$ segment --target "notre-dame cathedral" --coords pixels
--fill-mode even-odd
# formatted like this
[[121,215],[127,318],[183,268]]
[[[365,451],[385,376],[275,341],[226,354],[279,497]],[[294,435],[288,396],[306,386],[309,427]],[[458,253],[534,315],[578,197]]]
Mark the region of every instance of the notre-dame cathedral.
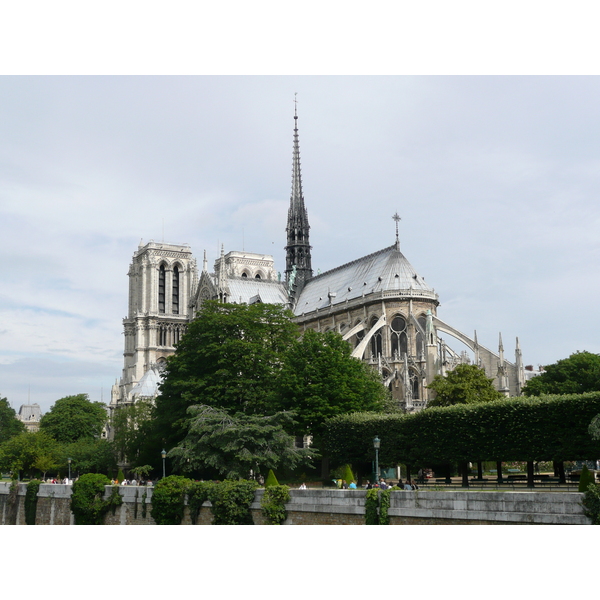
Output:
[[[303,198],[297,112],[294,116],[292,189],[286,229],[287,235],[285,278],[277,274],[272,256],[238,251],[222,252],[210,272],[205,252],[200,273],[189,246],[151,242],[138,246],[129,269],[129,314],[124,320],[124,366],[122,376],[112,389],[111,408],[134,403],[138,398],[156,398],[162,364],[173,353],[188,324],[207,298],[232,303],[276,303],[290,307],[301,329],[312,328],[319,331],[338,331],[352,347],[354,356],[375,368],[399,405],[408,412],[418,411],[428,404],[428,384],[436,374],[444,374],[460,363],[470,362],[482,367],[497,389],[507,396],[519,395],[526,381],[518,340],[514,363],[505,359],[501,336],[497,353],[479,345],[476,334],[471,338],[441,320],[437,315],[438,295],[415,270],[400,250],[397,213],[393,217],[396,221],[396,239],[392,245],[315,276],[312,271],[308,215]],[[442,336],[449,336],[462,347],[462,351],[453,350]]]

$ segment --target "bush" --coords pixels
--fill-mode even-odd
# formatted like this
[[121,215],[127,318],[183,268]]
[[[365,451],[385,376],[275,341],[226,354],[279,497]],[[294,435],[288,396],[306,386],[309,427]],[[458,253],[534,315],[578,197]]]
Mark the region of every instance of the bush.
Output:
[[281,524],[287,519],[287,513],[285,505],[290,499],[289,487],[284,485],[273,485],[266,488],[261,501],[261,506],[262,514],[269,524]]
[[584,507],[584,514],[591,519],[593,525],[600,525],[600,486],[593,484],[589,484],[582,500],[582,504]]
[[72,486],[71,507],[77,525],[98,525],[103,524],[104,517],[108,510],[122,503],[122,499],[118,493],[118,487],[116,490],[116,495],[114,487],[110,498],[106,501],[103,500],[105,490],[105,486],[110,485],[110,481],[105,475],[89,473],[81,476]]
[[185,497],[192,484],[191,480],[185,477],[176,475],[172,475],[160,480],[156,485],[153,490],[151,515],[157,525],[180,525],[184,515]]
[[41,481],[35,479],[28,482],[25,498],[25,520],[27,525],[35,525],[36,514],[37,510],[38,492]]
[[267,488],[271,486],[276,486],[280,485],[272,469],[270,469],[265,483],[265,488]]
[[190,513],[191,522],[193,525],[197,524],[197,520],[202,506],[204,502],[210,499],[211,490],[214,485],[212,482],[192,482],[188,492],[188,505]]
[[578,489],[579,492],[586,492],[589,485],[595,483],[595,478],[593,474],[588,469],[587,465],[584,465],[581,472]]
[[210,495],[209,499],[212,503],[213,525],[249,525],[254,524],[250,510],[250,506],[254,500],[255,491],[258,486],[257,482],[245,480],[226,480],[213,486],[210,491]]
[[365,502],[365,525],[379,525],[379,516],[378,512],[379,504],[379,490],[374,488],[367,490]]

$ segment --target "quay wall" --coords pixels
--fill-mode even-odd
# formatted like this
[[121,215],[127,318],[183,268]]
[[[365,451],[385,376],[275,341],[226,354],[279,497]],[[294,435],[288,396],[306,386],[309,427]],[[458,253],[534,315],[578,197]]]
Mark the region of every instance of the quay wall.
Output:
[[[391,525],[424,524],[539,524],[588,525],[591,521],[585,516],[581,502],[583,494],[576,492],[512,491],[508,492],[446,491],[418,491],[391,491],[389,514]],[[316,489],[290,490],[291,499],[286,506],[288,517],[283,525],[363,525],[364,521],[366,491],[362,490]],[[121,486],[119,490],[124,502],[105,518],[105,525],[155,525],[151,515],[152,487]],[[39,487],[35,525],[71,525],[75,522],[70,509],[71,485],[43,484]],[[25,501],[26,485],[22,483],[11,491],[10,484],[3,481],[0,485],[0,525],[25,525]],[[257,490],[251,509],[255,524],[264,524],[260,506],[263,490]],[[197,524],[210,525],[212,520],[210,502],[206,502],[200,512]],[[189,513],[186,507],[183,524],[191,524]],[[111,494],[111,486],[106,486],[105,499]]]

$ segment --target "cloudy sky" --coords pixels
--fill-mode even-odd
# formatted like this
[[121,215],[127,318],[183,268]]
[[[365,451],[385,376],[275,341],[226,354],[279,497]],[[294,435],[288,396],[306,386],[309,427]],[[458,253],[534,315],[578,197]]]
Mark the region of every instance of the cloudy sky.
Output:
[[122,321],[127,309],[127,269],[141,239],[190,244],[199,262],[205,249],[212,266],[220,248],[273,254],[279,271],[284,269],[285,221],[290,192],[294,96],[297,92],[304,195],[310,218],[314,268],[323,271],[388,246],[394,241],[393,212],[401,214],[400,233],[402,252],[440,296],[439,317],[495,350],[501,331],[507,358],[514,359],[515,337],[520,338],[525,364],[549,364],[578,350],[600,351],[597,313],[600,209],[597,197],[600,186],[600,81],[599,77],[423,76],[299,76],[0,77],[0,392],[17,410],[21,403],[38,402],[44,411],[65,394],[88,393],[93,400],[110,400],[110,389],[122,369]]

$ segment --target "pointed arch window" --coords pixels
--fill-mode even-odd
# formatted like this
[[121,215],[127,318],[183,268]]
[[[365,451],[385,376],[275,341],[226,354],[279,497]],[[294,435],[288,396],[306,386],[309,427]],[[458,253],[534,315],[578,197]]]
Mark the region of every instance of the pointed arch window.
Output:
[[159,271],[158,292],[158,305],[159,313],[165,314],[165,299],[166,277],[165,269],[164,265],[160,265]]
[[406,321],[402,316],[398,315],[393,318],[391,325],[391,350],[393,358],[402,358],[403,355],[408,353],[408,348],[407,325]]
[[[376,358],[382,354],[382,339],[381,328],[376,332],[375,332],[371,338],[371,352],[373,357]],[[378,318],[374,318],[371,322],[371,328],[374,327],[377,322]]]
[[179,301],[180,293],[179,295],[180,287],[180,273],[179,269],[176,264],[173,269],[172,286],[172,310],[173,314],[179,314]]

